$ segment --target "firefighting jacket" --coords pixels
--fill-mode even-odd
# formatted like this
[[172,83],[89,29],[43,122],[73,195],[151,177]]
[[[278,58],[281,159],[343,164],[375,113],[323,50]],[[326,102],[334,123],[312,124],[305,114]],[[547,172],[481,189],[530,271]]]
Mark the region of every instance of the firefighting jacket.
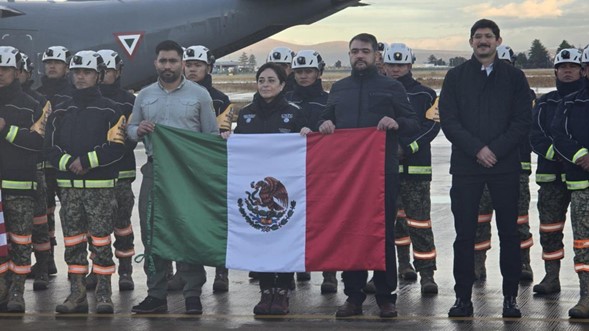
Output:
[[6,124],[0,132],[0,172],[2,176],[1,186],[3,194],[20,195],[34,195],[36,187],[36,167],[43,145],[43,129],[35,123],[42,123],[42,113],[38,102],[23,92],[19,81],[15,80],[11,85],[0,88],[0,118],[3,118]]
[[415,134],[408,136],[399,136],[399,144],[403,151],[404,158],[399,163],[399,173],[406,179],[425,181],[431,181],[432,177],[431,156],[431,148],[430,143],[436,137],[440,130],[440,126],[438,122],[426,118],[426,113],[434,104],[437,97],[435,91],[427,87],[422,85],[413,78],[411,72],[397,79],[397,80],[402,83],[406,90],[410,101],[419,121],[419,131]]
[[[493,64],[493,70],[488,76],[482,65],[473,55],[470,60],[448,71],[444,80],[439,102],[439,110],[442,129],[446,137],[452,144],[450,173],[460,175],[496,174],[520,171],[521,167],[519,151],[519,145],[528,138],[531,121],[531,103],[528,83],[522,71],[496,58]],[[498,162],[490,169],[478,164],[476,154],[486,145],[497,157]]]
[[67,77],[68,76],[57,79],[50,79],[45,76],[41,76],[41,82],[42,84],[36,91],[43,95],[46,99],[50,101],[52,107],[55,108],[59,103],[67,101],[71,97],[74,90],[73,86]]
[[240,110],[238,116],[237,125],[234,131],[236,133],[295,133],[299,132],[302,127],[299,113],[300,109],[295,105],[286,101],[284,97],[284,92],[280,92],[269,104],[257,93],[255,94],[252,102]]
[[317,79],[312,85],[305,87],[296,84],[293,91],[288,92],[284,95],[288,101],[295,104],[300,107],[301,123],[310,129],[314,132],[318,131],[318,124],[321,114],[327,105],[328,93],[323,90],[321,79]]
[[218,116],[224,112],[227,108],[231,106],[231,103],[227,95],[212,86],[212,78],[210,74],[207,74],[203,80],[197,83],[206,88],[210,95],[213,101],[213,107],[215,111],[216,116]]
[[538,155],[536,175],[536,181],[538,184],[564,180],[564,164],[554,149],[553,138],[551,131],[551,125],[559,104],[564,96],[580,89],[582,85],[582,78],[572,83],[564,83],[557,81],[557,89],[541,96],[533,110],[533,118],[532,127],[530,135],[530,143],[534,152]]
[[[119,168],[113,165],[122,158],[126,150],[124,130],[125,117],[118,109],[117,105],[109,99],[102,97],[98,87],[94,86],[90,88],[75,90],[71,99],[58,105],[50,116],[47,124],[45,146],[46,159],[58,170],[57,176],[58,186],[64,188],[100,188],[113,187],[118,176]],[[83,174],[77,175],[70,171],[68,167],[79,157],[83,169],[88,171]]]
[[337,129],[355,128],[376,127],[382,118],[389,117],[395,120],[399,126],[398,131],[388,130],[386,136],[385,174],[391,174],[398,173],[398,159],[397,155],[398,141],[398,135],[414,135],[419,128],[417,117],[409,101],[405,90],[401,83],[389,77],[383,76],[378,73],[374,66],[360,72],[353,69],[351,76],[341,79],[334,84],[330,92],[326,108],[322,114],[319,126],[326,120],[332,121]]
[[589,86],[584,86],[580,91],[565,96],[558,106],[551,127],[554,145],[555,150],[566,160],[565,164],[566,182],[569,190],[581,190],[589,188],[589,172],[584,170],[575,163],[580,157],[589,154],[589,130],[587,129],[589,125]]
[[[100,85],[100,91],[103,96],[115,102],[120,110],[126,118],[126,122],[128,123],[132,112],[135,100],[135,96],[131,93],[121,88],[120,87],[120,81],[118,78],[115,83],[110,85]],[[134,152],[137,142],[127,138],[125,140],[126,150],[122,159],[117,164],[119,168],[119,174],[118,179],[134,180],[136,177],[136,161]]]

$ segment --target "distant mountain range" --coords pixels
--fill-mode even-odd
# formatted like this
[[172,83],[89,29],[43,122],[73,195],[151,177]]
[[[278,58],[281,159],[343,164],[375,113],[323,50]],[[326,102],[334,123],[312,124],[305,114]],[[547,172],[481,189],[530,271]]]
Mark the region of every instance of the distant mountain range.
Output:
[[[344,66],[349,65],[348,50],[348,41],[337,41],[308,45],[301,45],[284,42],[269,38],[264,40],[221,58],[220,61],[237,61],[244,51],[248,56],[252,54],[255,56],[258,66],[266,62],[266,59],[271,49],[278,46],[285,46],[295,51],[306,49],[311,49],[319,52],[328,66],[333,66],[336,61],[340,60]],[[439,50],[414,49],[416,60],[416,65],[425,64],[432,53],[438,59],[442,59],[447,62],[451,58],[459,56],[469,59],[471,55],[471,51]]]

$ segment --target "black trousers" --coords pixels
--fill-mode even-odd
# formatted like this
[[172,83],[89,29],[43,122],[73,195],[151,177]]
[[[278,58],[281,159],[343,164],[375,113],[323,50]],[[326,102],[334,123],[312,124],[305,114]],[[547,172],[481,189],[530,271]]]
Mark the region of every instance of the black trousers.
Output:
[[500,243],[500,268],[503,279],[503,284],[502,288],[504,296],[517,296],[519,279],[521,274],[520,240],[517,228],[519,185],[519,172],[489,175],[452,175],[452,187],[450,192],[451,200],[451,207],[454,218],[456,237],[454,244],[454,258],[453,271],[456,284],[454,288],[457,298],[470,300],[472,293],[472,287],[475,279],[474,272],[474,248],[478,215],[478,209],[484,186],[486,183],[490,193],[496,215],[496,220]]
[[[382,304],[387,302],[396,303],[397,276],[396,255],[394,237],[394,225],[396,214],[396,201],[399,190],[399,185],[398,174],[385,174],[385,249],[386,271],[374,271],[374,282],[376,290],[375,298],[378,304]],[[345,288],[344,292],[348,297],[347,301],[361,306],[367,296],[362,290],[367,283],[368,271],[363,269],[362,271],[343,271],[342,276]]]

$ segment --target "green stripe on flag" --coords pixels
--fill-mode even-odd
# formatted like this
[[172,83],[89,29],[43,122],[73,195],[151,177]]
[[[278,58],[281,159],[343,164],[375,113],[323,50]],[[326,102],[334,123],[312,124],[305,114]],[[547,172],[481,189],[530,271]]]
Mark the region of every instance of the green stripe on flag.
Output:
[[158,125],[152,135],[154,166],[153,237],[151,253],[160,257],[176,261],[214,266],[224,266],[227,246],[227,142],[218,136]]

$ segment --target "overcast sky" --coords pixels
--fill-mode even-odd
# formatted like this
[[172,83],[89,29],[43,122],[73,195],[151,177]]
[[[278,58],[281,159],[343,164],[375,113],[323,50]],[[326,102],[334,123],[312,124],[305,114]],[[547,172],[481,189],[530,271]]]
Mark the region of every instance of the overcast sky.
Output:
[[556,49],[563,39],[578,47],[583,47],[589,43],[589,0],[526,0],[514,1],[500,0],[476,2],[471,0],[361,0],[371,6],[346,9],[310,26],[293,27],[274,36],[274,39],[301,44],[310,44],[338,40],[347,40],[357,33],[366,32],[375,34],[380,41],[391,42],[403,42],[412,48],[431,49],[469,50],[468,40],[470,28],[475,21],[481,18],[493,19],[499,25],[504,44],[511,46],[517,52],[528,51],[534,39],[538,39],[549,49]]

